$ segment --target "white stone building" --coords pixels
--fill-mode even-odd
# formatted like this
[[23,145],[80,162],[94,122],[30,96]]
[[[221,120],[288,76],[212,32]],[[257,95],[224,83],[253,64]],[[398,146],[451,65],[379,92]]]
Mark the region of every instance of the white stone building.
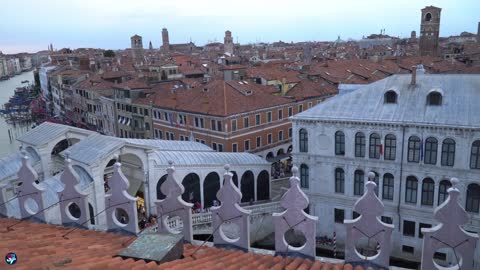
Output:
[[[345,239],[343,220],[353,218],[352,205],[363,194],[368,172],[373,171],[377,174],[378,193],[385,205],[385,214],[381,219],[395,226],[392,238],[392,256],[418,262],[421,256],[422,236],[419,229],[436,224],[432,214],[434,209],[445,200],[450,184],[447,180],[454,176],[460,179],[461,204],[470,215],[465,229],[472,232],[480,232],[480,120],[479,116],[480,92],[480,75],[395,75],[363,87],[351,93],[335,97],[293,117],[293,163],[300,168],[302,186],[310,199],[309,211],[313,215],[319,216],[317,236],[332,236],[335,231],[339,244]],[[451,257],[440,250],[437,256],[448,262]],[[480,258],[480,248],[477,247],[476,258]]]
[[[122,171],[129,181],[128,193],[132,196],[137,197],[148,214],[155,213],[155,202],[165,196],[159,188],[166,178],[166,170],[171,160],[176,168],[176,179],[184,185],[185,189],[183,196],[185,201],[199,202],[203,209],[210,207],[216,199],[217,192],[223,184],[220,179],[224,172],[223,165],[230,164],[234,181],[243,193],[242,202],[269,200],[271,191],[270,176],[270,164],[258,156],[247,153],[220,153],[203,144],[195,142],[158,140],[128,139],[105,136],[95,132],[63,125],[46,122],[17,138],[29,157],[32,166],[38,174],[40,183],[49,186],[50,191],[44,196],[49,206],[58,202],[58,197],[53,191],[62,189],[58,178],[64,168],[64,161],[67,154],[71,160],[73,167],[79,176],[81,189],[88,194],[88,199],[91,216],[95,215],[105,209],[105,195],[109,188],[108,182],[113,172],[113,166],[117,161],[122,163]],[[21,164],[20,154],[18,153],[0,160],[0,184],[8,184],[7,193],[8,199],[12,198],[17,181],[16,176]],[[106,222],[105,214],[100,214],[89,226],[102,229]],[[9,207],[11,216],[17,216],[15,211],[17,203],[13,200]]]

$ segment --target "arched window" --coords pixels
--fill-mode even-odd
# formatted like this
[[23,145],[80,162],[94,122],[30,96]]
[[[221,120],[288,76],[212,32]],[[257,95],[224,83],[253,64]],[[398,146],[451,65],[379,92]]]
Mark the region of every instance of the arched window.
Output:
[[476,184],[470,184],[467,189],[466,208],[465,206],[466,211],[472,212],[479,213],[480,203],[480,185]]
[[309,188],[309,167],[305,164],[301,164],[300,169],[300,180],[301,188]]
[[446,180],[442,180],[439,185],[438,203],[438,205],[442,204],[448,197],[448,189],[452,186],[450,181]]
[[166,198],[166,196],[161,190],[161,186],[166,180],[168,175],[166,174],[162,176],[157,183],[156,190],[157,196],[157,200],[162,200]]
[[418,184],[418,180],[413,176],[408,176],[406,181],[406,185],[405,202],[408,203],[412,203],[416,204],[417,200],[417,194]]
[[430,178],[426,178],[423,180],[422,187],[422,192],[421,203],[422,205],[433,206],[434,196],[434,181]]
[[304,129],[300,129],[299,134],[299,144],[300,152],[308,152],[308,134],[306,130]]
[[358,132],[355,136],[355,157],[365,157],[365,153],[366,141],[365,136],[362,132]]
[[418,163],[420,159],[420,139],[416,136],[412,136],[409,138],[408,147],[408,162],[416,162]]
[[341,131],[337,131],[335,134],[335,155],[345,155],[345,136],[343,132]]
[[480,169],[480,140],[478,140],[472,143],[470,162],[470,168],[475,169]]
[[364,191],[364,172],[361,170],[356,170],[354,173],[354,195],[359,196],[363,195]]
[[270,197],[270,182],[270,178],[268,173],[265,169],[258,175],[257,180],[257,200],[268,200]]
[[383,186],[382,199],[387,200],[393,200],[394,194],[394,177],[392,174],[388,173],[385,173],[383,179]]
[[425,21],[428,21],[426,22],[431,21],[432,17],[431,13],[427,13],[425,16]]
[[442,152],[441,165],[444,166],[454,166],[455,152],[455,141],[452,139],[448,138],[443,141],[442,148]]
[[388,90],[384,95],[384,103],[390,104],[394,104],[397,103],[397,95],[395,91],[391,90]]
[[200,180],[199,176],[195,173],[188,173],[190,174],[186,175],[182,181],[182,185],[184,186],[184,192],[182,195],[182,199],[187,202],[195,203],[198,202],[202,204],[201,206],[203,209],[204,205],[202,203],[201,199],[200,184]]
[[387,160],[395,160],[396,154],[396,139],[395,135],[391,134],[389,134],[385,136],[385,144],[384,159]]
[[438,142],[436,138],[430,137],[428,138],[427,138],[425,142],[425,146],[424,163],[427,164],[431,164],[436,165],[437,155]]
[[248,170],[242,175],[240,183],[240,188],[242,195],[241,203],[242,202],[249,202],[255,200],[255,185],[254,174],[250,171]]
[[335,171],[335,192],[338,193],[344,193],[344,184],[345,180],[344,175],[344,170],[341,168],[336,168]]
[[427,105],[441,105],[442,101],[442,97],[441,93],[435,91],[430,93],[429,93],[427,97]]
[[220,188],[220,176],[215,172],[210,172],[205,178],[203,184],[204,207],[207,208],[211,207],[214,203],[215,200],[217,200],[216,195],[218,191]]
[[380,148],[381,140],[379,135],[375,133],[374,133],[370,135],[369,155],[370,158],[379,159],[380,157]]

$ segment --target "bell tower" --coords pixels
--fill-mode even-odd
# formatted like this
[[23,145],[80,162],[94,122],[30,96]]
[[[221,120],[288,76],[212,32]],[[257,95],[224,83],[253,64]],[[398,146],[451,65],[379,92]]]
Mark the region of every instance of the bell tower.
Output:
[[224,49],[225,53],[227,53],[231,55],[233,54],[234,48],[233,40],[231,31],[227,30],[225,33],[224,42]]
[[420,53],[421,56],[427,56],[425,55],[433,56],[437,56],[439,52],[439,34],[440,24],[441,8],[436,7],[432,6],[427,6],[421,10],[421,20],[420,39],[419,43]]
[[138,35],[135,35],[131,37],[131,48],[133,53],[133,57],[136,63],[140,63],[144,62],[143,44],[142,37]]
[[168,51],[170,50],[169,37],[168,30],[165,28],[163,28],[162,31],[162,50],[164,51]]

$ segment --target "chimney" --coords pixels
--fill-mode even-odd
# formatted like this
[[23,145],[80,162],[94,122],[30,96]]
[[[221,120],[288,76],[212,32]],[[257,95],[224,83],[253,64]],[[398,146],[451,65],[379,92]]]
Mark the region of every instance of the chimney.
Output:
[[417,70],[417,66],[412,66],[412,70],[411,83],[409,83],[413,86],[416,85],[416,80]]

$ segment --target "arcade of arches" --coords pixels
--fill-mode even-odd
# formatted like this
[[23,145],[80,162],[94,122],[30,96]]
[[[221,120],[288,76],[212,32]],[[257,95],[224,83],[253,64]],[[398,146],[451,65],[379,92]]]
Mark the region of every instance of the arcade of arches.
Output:
[[[223,182],[217,172],[209,172],[202,182],[197,173],[190,173],[183,178],[182,183],[185,189],[184,193],[182,195],[182,200],[196,204],[195,208],[200,207],[204,209],[213,206],[215,201],[219,201],[216,196]],[[269,174],[265,169],[258,174],[256,180],[253,171],[247,170],[249,171],[244,172],[240,181],[240,189],[242,193],[242,198],[241,202],[250,202],[266,200],[270,200],[270,191]],[[156,187],[156,200],[162,200],[166,197],[161,190],[161,185],[167,180],[167,173],[158,180]],[[231,171],[233,175],[232,179],[235,185],[239,187],[237,172]],[[203,194],[201,194],[201,185],[203,185]],[[257,189],[255,193],[255,183],[256,182]]]

